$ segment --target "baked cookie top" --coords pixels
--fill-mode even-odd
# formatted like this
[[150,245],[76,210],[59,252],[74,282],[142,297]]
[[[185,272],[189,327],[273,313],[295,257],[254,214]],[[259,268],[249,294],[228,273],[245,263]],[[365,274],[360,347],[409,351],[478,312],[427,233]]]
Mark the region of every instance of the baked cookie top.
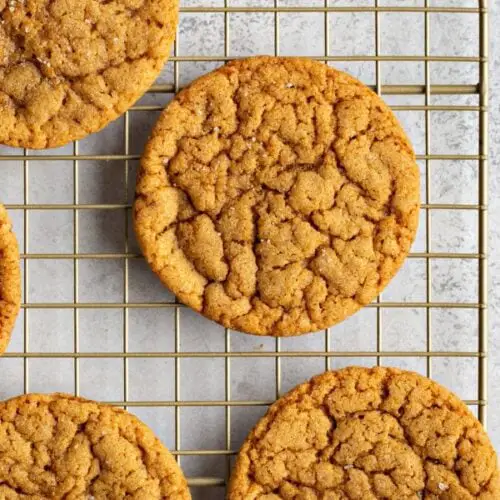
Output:
[[28,394],[0,404],[0,498],[10,500],[25,498],[120,500],[127,498],[152,500],[157,499],[186,500],[191,499],[185,478],[174,459],[148,427],[128,412],[90,401],[61,394],[46,395]]
[[473,499],[492,500],[500,498],[500,479],[495,452],[482,426],[459,399],[437,383],[415,373],[388,368],[349,368],[323,374],[296,388],[272,405],[268,412],[249,435],[240,451],[231,480],[228,498],[232,500],[311,498],[328,500],[353,499],[374,500],[435,499],[459,500]]
[[175,34],[178,12],[178,0],[0,0],[0,143],[18,147],[37,148],[52,148],[83,137],[99,130],[126,110],[144,93],[153,82],[165,63]]
[[256,334],[292,335],[325,328],[337,323],[374,299],[398,270],[416,234],[419,204],[419,173],[411,146],[393,114],[377,95],[355,79],[316,61],[294,58],[258,57],[231,63],[195,81],[175,98],[162,114],[147,145],[136,182],[135,229],[145,257],[159,277],[184,303],[227,327]]
[[4,352],[7,347],[16,318],[20,308],[21,292],[20,260],[17,242],[6,210],[0,203],[0,355]]

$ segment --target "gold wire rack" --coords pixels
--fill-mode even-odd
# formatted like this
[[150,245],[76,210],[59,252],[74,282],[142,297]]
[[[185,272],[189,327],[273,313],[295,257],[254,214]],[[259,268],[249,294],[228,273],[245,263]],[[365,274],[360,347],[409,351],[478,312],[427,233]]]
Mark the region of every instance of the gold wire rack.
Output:
[[[24,313],[23,322],[24,346],[21,352],[7,352],[5,358],[23,359],[24,391],[30,391],[30,361],[36,359],[69,359],[74,366],[74,393],[80,395],[81,361],[87,359],[101,358],[122,360],[123,380],[122,399],[107,403],[128,408],[172,408],[174,415],[174,445],[172,450],[181,464],[184,456],[223,456],[226,462],[224,475],[206,477],[196,476],[189,477],[190,486],[203,488],[201,498],[221,498],[236,450],[231,429],[232,409],[242,407],[265,407],[273,401],[238,399],[232,394],[231,369],[235,360],[265,358],[274,361],[276,397],[282,394],[281,363],[288,358],[324,359],[324,369],[329,369],[334,359],[368,358],[378,365],[385,358],[419,358],[425,360],[427,376],[432,376],[432,358],[472,358],[477,360],[477,398],[465,401],[476,408],[479,419],[486,425],[487,383],[487,235],[488,66],[487,0],[479,0],[475,6],[458,7],[422,0],[421,6],[405,6],[403,1],[394,6],[378,5],[386,2],[374,0],[372,6],[356,6],[357,2],[346,2],[340,7],[336,1],[324,0],[322,5],[303,0],[302,5],[284,0],[270,0],[253,7],[238,6],[239,0],[222,0],[215,6],[181,6],[181,16],[188,14],[220,14],[224,22],[223,56],[180,55],[178,42],[173,49],[173,84],[156,84],[150,90],[150,94],[173,94],[180,89],[180,64],[188,62],[223,62],[231,59],[230,41],[231,15],[257,13],[274,16],[274,52],[280,55],[280,16],[284,14],[320,14],[324,16],[324,54],[315,58],[325,62],[372,62],[375,66],[375,84],[371,87],[381,95],[423,96],[424,104],[394,105],[396,111],[421,112],[425,117],[425,153],[417,156],[425,166],[425,202],[422,206],[425,229],[425,251],[410,253],[410,259],[424,259],[426,271],[425,300],[417,302],[384,301],[380,299],[367,307],[376,309],[376,348],[363,351],[334,350],[328,330],[324,334],[324,350],[282,350],[285,340],[275,339],[273,351],[235,351],[231,349],[232,331],[225,330],[224,349],[216,352],[186,351],[181,350],[181,317],[183,306],[175,302],[134,302],[130,300],[130,262],[143,257],[130,250],[129,225],[125,223],[125,241],[123,252],[105,253],[80,253],[80,215],[85,210],[122,212],[127,222],[130,216],[129,188],[134,181],[129,174],[129,164],[139,159],[139,155],[131,153],[130,126],[132,116],[137,113],[153,113],[163,109],[160,105],[137,104],[124,115],[123,154],[80,154],[80,143],[74,143],[72,154],[51,154],[41,156],[25,150],[18,154],[0,154],[0,169],[3,161],[20,161],[23,166],[23,202],[7,204],[8,209],[23,212]],[[431,114],[435,111],[469,111],[478,113],[478,144],[476,154],[431,154]],[[477,164],[478,194],[476,203],[431,203],[431,167],[434,160],[450,162],[468,160]],[[461,15],[474,15],[478,23],[479,45],[477,56],[437,56],[431,54],[431,18],[432,14]],[[151,309],[170,308],[174,311],[174,347],[171,351],[136,352],[129,349],[129,312],[134,309]],[[432,295],[432,262],[442,259],[457,259],[477,263],[478,289],[477,302],[436,302]],[[437,252],[431,250],[431,212],[451,210],[473,211],[477,216],[477,252]],[[71,161],[73,166],[73,202],[62,204],[31,204],[29,183],[30,161],[41,160],[54,162]],[[30,310],[73,310],[74,349],[70,352],[33,352],[30,348]],[[477,349],[434,351],[431,318],[435,309],[468,309],[477,314]],[[73,253],[37,253],[30,251],[30,215],[37,210],[71,211],[73,218]],[[82,352],[80,348],[80,311],[86,309],[119,309],[123,316],[122,349],[117,352]],[[124,300],[117,302],[84,302],[79,300],[80,264],[87,260],[110,260],[120,260],[124,266],[122,289]],[[73,302],[30,302],[30,264],[36,260],[73,260]],[[174,364],[173,398],[162,400],[131,400],[129,390],[129,361],[136,359],[172,359]],[[425,311],[426,333],[426,350],[404,351],[383,349],[382,311],[390,308],[419,309]],[[380,17],[384,13],[415,13],[424,16],[424,53],[420,55],[382,55]],[[220,407],[224,409],[224,445],[216,449],[184,449],[181,445],[181,409],[190,407]],[[374,55],[331,55],[330,23],[335,16],[344,13],[373,15],[375,28]],[[181,396],[181,359],[217,358],[224,362],[224,400],[184,400]],[[124,169],[124,203],[80,203],[79,171],[83,163],[89,161],[105,169],[109,161],[122,162]],[[477,83],[442,84],[431,82],[430,63],[477,63],[479,78]],[[382,83],[381,66],[383,62],[418,62],[424,65],[424,83],[397,85]],[[473,105],[432,104],[433,95],[477,96],[477,103]]]

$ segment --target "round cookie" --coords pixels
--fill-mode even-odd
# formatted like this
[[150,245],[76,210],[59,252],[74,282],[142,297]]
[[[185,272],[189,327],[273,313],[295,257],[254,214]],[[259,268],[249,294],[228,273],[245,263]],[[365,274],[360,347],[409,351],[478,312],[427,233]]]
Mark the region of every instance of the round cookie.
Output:
[[0,498],[10,500],[25,498],[120,500],[124,498],[153,500],[157,499],[186,500],[191,498],[186,481],[175,460],[147,426],[126,411],[63,394],[44,395],[38,394],[29,394],[0,403]]
[[149,88],[163,67],[175,35],[179,0],[0,0],[0,143],[24,148],[53,148],[98,131],[125,111]]
[[0,355],[6,350],[15,321],[20,308],[21,294],[21,284],[20,261],[18,246],[6,209],[0,204]]
[[231,478],[228,500],[282,499],[365,500],[388,499],[464,500],[474,498],[489,500],[500,498],[500,478],[495,452],[482,426],[462,401],[438,384],[415,373],[389,368],[366,369],[354,367],[325,373],[297,387],[273,404],[244,442]]
[[346,318],[376,297],[398,270],[409,250],[416,233],[419,207],[419,174],[412,147],[391,111],[377,95],[352,77],[314,61],[295,58],[257,57],[229,64],[195,81],[174,99],[160,117],[147,144],[138,175],[134,213],[136,233],[146,259],[161,279],[185,304],[229,328],[256,334],[288,336],[326,328]]

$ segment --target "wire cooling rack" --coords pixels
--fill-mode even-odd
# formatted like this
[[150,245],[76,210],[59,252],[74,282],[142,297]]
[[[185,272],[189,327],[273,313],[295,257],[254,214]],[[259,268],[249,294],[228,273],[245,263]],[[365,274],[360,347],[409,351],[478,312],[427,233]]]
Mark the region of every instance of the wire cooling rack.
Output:
[[[391,364],[415,369],[455,389],[485,424],[487,381],[487,214],[487,1],[201,0],[183,1],[179,31],[173,54],[160,79],[130,111],[100,134],[62,149],[42,152],[0,148],[0,193],[14,219],[21,246],[24,271],[24,303],[10,350],[1,360],[0,397],[8,397],[20,392],[65,390],[130,409],[151,425],[175,454],[189,478],[194,493],[202,498],[221,498],[240,441],[271,402],[289,388],[321,370],[352,364]],[[162,107],[192,78],[235,57],[260,53],[310,56],[356,74],[391,104],[413,138],[422,172],[422,202],[420,235],[402,271],[380,298],[351,319],[328,331],[294,339],[257,338],[222,329],[181,306],[157,283],[139,254],[129,226],[135,171],[147,133]]]

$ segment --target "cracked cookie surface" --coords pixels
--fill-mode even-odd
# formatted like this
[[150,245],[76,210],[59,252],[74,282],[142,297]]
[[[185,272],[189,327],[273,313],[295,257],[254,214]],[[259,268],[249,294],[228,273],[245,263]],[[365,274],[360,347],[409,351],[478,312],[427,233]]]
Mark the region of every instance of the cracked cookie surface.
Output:
[[128,412],[90,401],[61,394],[46,395],[28,394],[0,404],[0,498],[7,500],[29,499],[105,500],[138,499],[156,499],[187,500],[191,499],[185,478],[174,459],[149,428]]
[[376,500],[380,499],[399,500],[462,500],[473,499],[492,500],[500,498],[500,478],[495,452],[482,426],[462,401],[438,384],[416,373],[389,368],[354,368],[324,373],[297,387],[273,404],[247,438],[241,449],[231,478],[228,500],[314,499],[329,500]]
[[6,210],[0,203],[0,355],[4,352],[7,347],[14,324],[20,308],[21,294],[21,283],[20,260],[17,242]]
[[35,148],[52,148],[83,137],[99,130],[129,108],[151,85],[163,67],[175,35],[179,0],[0,0],[0,143],[18,147]]
[[334,325],[373,300],[395,274],[408,252],[416,232],[419,206],[419,173],[410,143],[390,110],[377,95],[352,77],[319,63],[304,59],[260,57],[233,62],[199,79],[181,92],[162,114],[147,145],[138,174],[134,212],[136,234],[149,265],[182,302],[227,327],[251,333],[284,336],[309,332]]

